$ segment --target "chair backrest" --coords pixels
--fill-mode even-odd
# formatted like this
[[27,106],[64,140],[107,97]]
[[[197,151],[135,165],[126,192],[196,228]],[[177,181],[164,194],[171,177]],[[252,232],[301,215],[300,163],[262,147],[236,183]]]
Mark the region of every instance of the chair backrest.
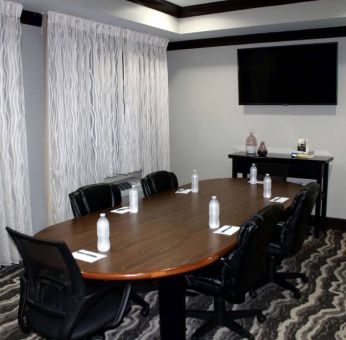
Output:
[[113,183],[101,183],[97,184],[93,184],[84,186],[69,194],[69,197],[73,213],[75,217],[79,217],[87,215],[91,213],[106,209],[111,208],[121,203],[121,193],[117,185]]
[[266,256],[267,250],[274,227],[278,222],[283,211],[283,206],[280,204],[274,204],[266,207],[260,211],[249,220],[242,225],[238,233],[238,244],[236,249],[225,259],[222,274],[222,279],[226,294],[229,287],[229,294],[236,296],[247,293],[252,288],[258,280],[265,269],[266,261]]
[[176,175],[172,172],[162,171],[159,171],[149,174],[141,180],[143,192],[146,197],[156,193],[173,189],[178,187],[178,181]]
[[320,185],[315,182],[311,182],[297,193],[291,205],[288,209],[289,214],[285,221],[280,222],[279,224],[282,229],[280,237],[280,243],[282,248],[285,253],[285,256],[291,256],[296,254],[302,247],[307,235],[310,215],[320,192]]
[[64,242],[37,239],[23,234],[6,227],[7,231],[15,243],[22,258],[24,266],[24,272],[21,284],[25,286],[20,288],[24,295],[20,297],[24,300],[26,311],[26,317],[30,319],[29,322],[38,325],[45,322],[49,325],[55,318],[61,320],[73,310],[75,299],[84,295],[86,291],[86,287],[78,266],[70,251]]

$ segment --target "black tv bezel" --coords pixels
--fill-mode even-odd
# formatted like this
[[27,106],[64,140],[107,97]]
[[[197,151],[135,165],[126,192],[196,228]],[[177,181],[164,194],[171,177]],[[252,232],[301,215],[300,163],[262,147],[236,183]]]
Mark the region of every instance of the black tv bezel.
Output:
[[[325,43],[317,43],[303,44],[281,45],[273,46],[259,47],[241,48],[237,49],[237,59],[238,81],[238,105],[275,105],[279,106],[302,105],[329,105],[333,106],[337,105],[338,97],[338,42],[327,42]],[[285,49],[299,46],[306,47],[312,45],[314,46],[319,45],[335,45],[335,82],[336,80],[335,89],[335,101],[325,102],[311,102],[307,101],[303,102],[280,102],[269,101],[257,102],[253,102],[241,101],[240,92],[240,78],[239,55],[239,50],[255,50],[276,49],[280,48]]]

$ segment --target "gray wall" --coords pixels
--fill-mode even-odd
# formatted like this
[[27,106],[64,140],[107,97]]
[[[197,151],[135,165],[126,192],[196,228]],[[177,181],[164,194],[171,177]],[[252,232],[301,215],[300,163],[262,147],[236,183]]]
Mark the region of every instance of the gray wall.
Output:
[[197,168],[202,179],[231,176],[232,162],[227,157],[228,153],[245,149],[245,139],[252,130],[259,141],[264,140],[270,152],[287,152],[296,148],[297,138],[307,138],[312,149],[324,154],[331,153],[335,159],[331,164],[329,193],[327,213],[328,217],[346,218],[346,213],[343,200],[346,193],[345,169],[346,165],[345,140],[346,124],[346,64],[346,38],[284,43],[250,45],[252,46],[268,46],[299,43],[338,41],[338,106],[238,106],[237,71],[237,48],[251,47],[245,45],[174,51],[168,51],[170,117],[171,169],[175,171],[181,184],[190,182],[192,169]]
[[24,85],[28,148],[30,189],[31,199],[32,220],[34,232],[36,232],[47,225],[47,220],[45,192],[44,157],[44,105],[45,101],[44,96],[45,92],[44,79],[44,50],[43,37],[41,28],[27,25],[22,25],[22,56]]
[[[309,138],[312,149],[330,152],[335,158],[331,166],[328,208],[327,215],[331,217],[346,218],[343,200],[346,190],[344,178],[346,165],[346,157],[344,144],[346,128],[346,99],[344,95],[346,88],[346,38],[322,40],[339,42],[339,63],[338,106],[238,106],[236,46],[175,51],[168,52],[170,99],[171,169],[177,173],[180,183],[188,183],[193,168],[197,168],[201,178],[227,177],[231,175],[232,163],[226,156],[232,152],[244,148],[245,138],[252,129],[259,141],[264,139],[270,151],[288,151],[295,147],[297,139],[301,137]],[[31,200],[34,232],[39,230],[47,224],[45,189],[44,160],[45,141],[44,136],[44,45],[41,29],[33,26],[22,25],[23,35],[23,61],[26,108]],[[276,44],[260,44],[263,46]]]

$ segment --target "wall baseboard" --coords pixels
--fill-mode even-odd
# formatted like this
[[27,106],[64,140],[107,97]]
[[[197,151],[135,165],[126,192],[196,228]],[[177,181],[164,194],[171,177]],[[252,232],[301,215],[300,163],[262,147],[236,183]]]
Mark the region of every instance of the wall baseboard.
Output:
[[346,219],[335,218],[327,217],[326,220],[326,225],[328,229],[335,229],[342,230],[346,231]]

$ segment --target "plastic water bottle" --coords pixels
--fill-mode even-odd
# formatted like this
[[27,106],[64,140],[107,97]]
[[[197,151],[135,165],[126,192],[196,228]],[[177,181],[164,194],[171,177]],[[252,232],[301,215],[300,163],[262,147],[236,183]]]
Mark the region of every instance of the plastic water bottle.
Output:
[[209,226],[211,229],[215,229],[219,228],[220,224],[219,216],[220,210],[219,202],[218,201],[216,197],[217,196],[212,196],[212,197],[209,203]]
[[101,213],[99,218],[97,222],[97,235],[98,239],[97,242],[97,247],[98,251],[102,252],[106,252],[110,249],[109,232],[109,222],[105,215],[105,213]]
[[250,183],[252,184],[256,184],[257,182],[257,168],[255,164],[256,163],[253,163],[250,169]]
[[266,174],[263,181],[263,197],[266,198],[271,198],[271,195],[272,181],[269,175],[270,174]]
[[133,184],[132,187],[129,192],[129,201],[130,203],[129,207],[130,213],[138,213],[138,192],[135,186]]
[[191,183],[191,191],[195,193],[197,193],[199,190],[199,178],[197,172],[197,170],[193,170],[192,178]]

